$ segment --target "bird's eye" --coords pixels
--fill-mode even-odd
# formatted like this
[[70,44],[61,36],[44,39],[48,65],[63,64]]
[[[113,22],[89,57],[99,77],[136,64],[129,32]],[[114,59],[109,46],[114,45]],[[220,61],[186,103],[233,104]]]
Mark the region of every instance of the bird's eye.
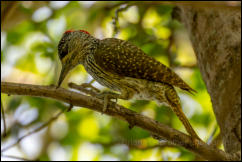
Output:
[[62,60],[68,53],[68,43],[64,43],[66,42],[63,40],[61,40],[58,46],[58,54],[60,59]]

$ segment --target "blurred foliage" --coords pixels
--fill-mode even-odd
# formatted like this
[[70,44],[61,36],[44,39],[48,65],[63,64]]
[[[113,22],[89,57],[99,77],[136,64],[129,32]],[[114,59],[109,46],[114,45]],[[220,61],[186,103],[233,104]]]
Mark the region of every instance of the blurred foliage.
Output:
[[[93,2],[89,1],[83,2],[65,2],[57,1],[49,2],[39,8],[35,8],[35,2],[19,2],[17,10],[29,17],[1,32],[1,80],[4,81],[45,85],[56,84],[61,67],[57,54],[57,45],[64,31],[68,29],[82,29],[87,30],[100,40],[113,35],[113,18],[117,9],[125,6],[127,2]],[[158,144],[147,131],[136,127],[129,129],[128,123],[84,108],[76,107],[70,112],[66,112],[44,130],[28,137],[17,146],[5,152],[12,155],[16,154],[29,159],[50,160],[194,160],[195,156],[183,148],[177,147],[151,147]],[[216,123],[209,96],[196,63],[196,59],[187,35],[182,25],[171,17],[173,7],[168,5],[143,5],[141,1],[138,5],[134,5],[119,13],[117,23],[119,30],[117,38],[128,40],[137,45],[149,55],[171,67],[190,85],[198,92],[194,96],[177,89],[181,98],[182,106],[192,125],[202,139],[208,140],[216,127]],[[1,146],[5,147],[13,141],[52,117],[55,113],[69,106],[64,103],[54,100],[43,98],[18,96],[1,94],[2,99],[5,110],[8,131],[7,138],[1,138]],[[158,106],[152,101],[124,101],[120,100],[119,103],[133,110],[148,116],[181,131],[186,132],[179,120],[169,108],[164,106]],[[80,84],[92,80],[82,66],[78,66],[68,75],[62,86],[67,88],[67,82],[74,82]],[[95,82],[94,86],[103,89],[101,85]],[[1,130],[3,134],[3,126]]]

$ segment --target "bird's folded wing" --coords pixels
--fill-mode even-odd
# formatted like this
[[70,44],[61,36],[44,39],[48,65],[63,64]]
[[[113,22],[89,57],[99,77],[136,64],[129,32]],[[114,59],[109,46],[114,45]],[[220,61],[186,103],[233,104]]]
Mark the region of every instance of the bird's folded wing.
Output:
[[95,62],[106,71],[125,77],[130,77],[142,79],[169,84],[169,85],[176,86],[182,89],[189,91],[195,91],[190,87],[174,72],[172,70],[153,58],[145,54],[141,49],[129,42],[114,38],[108,38],[101,41],[99,45],[98,49],[94,55]]

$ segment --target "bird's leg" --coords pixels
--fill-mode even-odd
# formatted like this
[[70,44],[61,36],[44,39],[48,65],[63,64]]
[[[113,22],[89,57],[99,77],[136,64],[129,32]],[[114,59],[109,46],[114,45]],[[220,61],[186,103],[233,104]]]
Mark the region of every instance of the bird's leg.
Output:
[[108,104],[111,99],[115,99],[117,101],[115,102],[116,104],[118,99],[122,99],[127,100],[132,98],[134,94],[135,93],[131,90],[127,89],[122,89],[121,92],[121,94],[118,94],[113,92],[105,91],[101,93],[96,96],[97,98],[104,99],[104,103],[103,112],[105,112],[107,108]]
[[[84,83],[80,85],[78,85],[74,83],[72,83],[72,82],[68,84],[69,87],[80,91],[81,92],[83,92],[90,95],[95,97],[97,93],[100,93],[100,90],[93,86],[92,87],[92,83],[96,80],[93,79],[92,81],[88,83]],[[86,89],[89,88],[91,89]]]
[[107,91],[103,91],[105,92],[102,92],[96,95],[97,98],[105,100],[104,101],[104,106],[102,111],[105,112],[108,106],[108,102],[109,103],[111,99],[116,99],[116,103],[118,98],[119,98],[120,94],[118,94],[113,92]]
[[172,88],[170,88],[166,90],[165,95],[168,102],[170,106],[173,111],[177,116],[179,119],[183,124],[187,132],[190,134],[193,141],[196,147],[198,141],[196,140],[201,140],[192,127],[189,121],[183,112],[180,104],[179,99],[174,89]]
[[87,89],[84,87],[80,85],[78,85],[74,83],[71,82],[69,83],[68,84],[69,87],[77,90],[81,92],[85,92],[83,93],[88,94],[94,97],[95,97],[97,93],[92,90]]
[[84,88],[89,88],[95,92],[98,93],[100,93],[100,90],[93,86],[92,84],[95,80],[94,79],[92,80],[88,83],[84,83],[79,86],[82,86]]

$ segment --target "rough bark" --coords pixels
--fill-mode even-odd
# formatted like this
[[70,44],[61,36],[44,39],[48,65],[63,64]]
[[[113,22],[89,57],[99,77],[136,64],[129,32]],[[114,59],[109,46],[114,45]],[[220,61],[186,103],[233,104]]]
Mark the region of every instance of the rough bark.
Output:
[[180,9],[179,16],[180,19],[187,29],[196,55],[201,73],[207,87],[208,92],[210,95],[214,112],[222,134],[225,151],[229,153],[234,153],[236,152],[241,154],[241,9],[235,10],[229,8],[225,9],[213,8],[197,8],[186,6],[181,6],[177,8]]
[[[66,102],[74,106],[86,107],[87,108],[96,111],[101,112],[107,115],[127,121],[131,126],[137,126],[146,130],[150,132],[155,138],[160,139],[164,139],[178,146],[182,146],[187,149],[193,152],[204,159],[209,160],[223,161],[234,160],[238,160],[237,156],[226,153],[223,151],[208,145],[202,141],[196,140],[196,145],[194,145],[194,141],[187,135],[181,132],[169,127],[150,118],[135,112],[117,104],[113,103],[108,108],[104,113],[103,110],[104,103],[102,100],[92,97],[88,96],[72,91],[61,88],[57,88],[53,86],[42,86],[26,84],[11,83],[5,82],[1,82],[1,92],[11,95],[23,95],[45,97],[55,99]],[[8,148],[5,148],[0,151],[3,152]]]

